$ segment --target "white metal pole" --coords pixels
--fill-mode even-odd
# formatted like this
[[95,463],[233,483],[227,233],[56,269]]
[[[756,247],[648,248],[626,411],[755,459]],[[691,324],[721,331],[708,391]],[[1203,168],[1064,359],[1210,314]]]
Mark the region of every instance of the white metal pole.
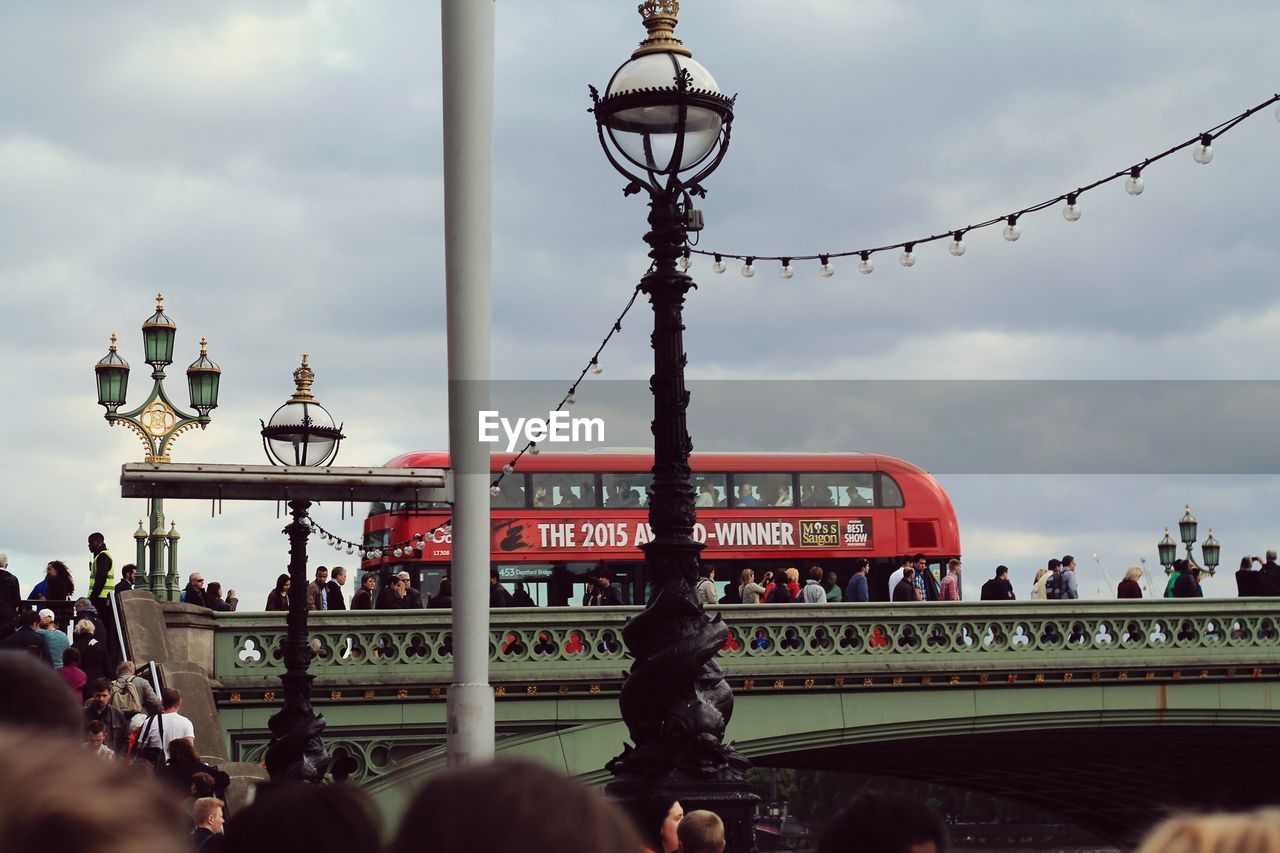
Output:
[[490,314],[495,0],[442,0],[443,120],[446,285],[449,393],[449,435],[455,499],[452,530],[453,648],[453,681],[447,695],[447,761],[451,767],[490,760],[494,752],[494,695],[488,681],[490,541],[488,451],[478,438],[478,412],[488,408]]

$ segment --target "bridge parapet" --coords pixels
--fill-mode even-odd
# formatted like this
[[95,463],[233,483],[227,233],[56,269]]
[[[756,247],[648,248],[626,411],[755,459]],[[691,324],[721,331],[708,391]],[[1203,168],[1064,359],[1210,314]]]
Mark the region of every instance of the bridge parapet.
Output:
[[[1135,670],[1157,668],[1255,667],[1280,656],[1280,601],[1267,599],[1088,601],[1084,602],[1003,602],[837,605],[719,606],[731,634],[719,658],[735,678],[815,675],[950,674],[953,678],[987,672]],[[319,686],[446,685],[451,679],[452,635],[449,610],[311,613],[313,671]],[[621,638],[621,627],[639,608],[506,609],[493,611],[489,649],[492,681],[534,682],[619,683],[629,664]],[[285,630],[284,614],[218,614],[214,648],[215,678],[227,689],[252,689],[275,683],[283,670],[280,647]]]

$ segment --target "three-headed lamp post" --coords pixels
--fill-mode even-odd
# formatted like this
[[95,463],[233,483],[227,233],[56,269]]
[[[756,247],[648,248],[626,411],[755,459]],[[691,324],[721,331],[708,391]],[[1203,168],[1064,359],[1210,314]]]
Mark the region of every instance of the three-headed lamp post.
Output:
[[[1180,539],[1186,550],[1186,562],[1190,565],[1195,565],[1193,554],[1193,547],[1198,538],[1198,521],[1192,514],[1188,503],[1184,508],[1184,514],[1178,523]],[[1215,574],[1220,561],[1221,546],[1210,527],[1208,536],[1202,544],[1203,570],[1211,576]],[[1166,526],[1163,539],[1157,543],[1159,559],[1167,574],[1173,574],[1173,566],[1177,558],[1178,543],[1172,539]]]
[[634,663],[621,691],[621,712],[632,740],[607,766],[615,776],[607,791],[625,805],[636,804],[660,789],[676,797],[685,809],[710,808],[725,820],[729,851],[755,850],[751,823],[755,801],[741,775],[749,763],[722,739],[733,708],[733,694],[714,658],[727,637],[727,626],[705,613],[694,591],[702,546],[693,539],[695,500],[688,461],[692,446],[685,417],[690,395],[685,388],[682,307],[693,280],[681,270],[689,232],[702,228],[701,216],[691,199],[706,195],[701,183],[720,165],[729,141],[734,99],[721,94],[713,77],[674,34],[680,4],[674,0],[647,0],[638,6],[649,35],[611,78],[602,97],[594,86],[590,88],[599,139],[609,163],[627,179],[624,194],[646,192],[649,198],[649,230],[645,236],[653,266],[640,282],[653,307],[654,468],[648,514],[654,537],[645,547],[646,574],[655,589],[647,608],[628,622],[622,633]]
[[[117,350],[117,335],[112,333],[109,351],[95,366],[99,404],[106,409],[105,417],[110,426],[123,425],[137,434],[145,447],[145,461],[151,463],[169,463],[171,445],[185,431],[197,427],[204,429],[210,422],[209,414],[218,404],[221,370],[208,356],[206,339],[201,339],[199,357],[186,369],[190,403],[196,414],[181,411],[170,399],[164,387],[165,369],[173,360],[176,324],[165,312],[163,294],[157,294],[155,312],[142,325],[145,360],[152,368],[152,390],[142,404],[131,411],[118,412],[126,403],[130,366]],[[137,550],[136,563],[140,574],[138,587],[148,589],[160,599],[177,600],[180,587],[176,551],[179,536],[175,523],[166,533],[163,499],[150,500],[149,526],[140,519],[138,532],[134,534]]]
[[[273,736],[264,759],[271,779],[319,783],[330,764],[322,739],[324,720],[312,707],[309,665],[312,655],[308,633],[307,591],[307,541],[311,528],[306,518],[312,501],[292,498],[287,502],[293,520],[284,529],[290,540],[289,574],[291,581],[286,639],[282,647],[286,671],[282,676],[285,704],[267,723]],[[295,393],[261,428],[264,449],[273,465],[308,468],[325,466],[336,457],[343,433],[311,393],[314,374],[304,354],[301,366],[294,371]]]

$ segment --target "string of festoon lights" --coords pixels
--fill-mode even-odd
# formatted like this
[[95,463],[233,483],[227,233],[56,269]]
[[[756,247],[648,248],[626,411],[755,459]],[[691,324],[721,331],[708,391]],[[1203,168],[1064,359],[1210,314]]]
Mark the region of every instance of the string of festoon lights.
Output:
[[[411,550],[423,551],[435,533],[451,525],[451,516],[428,531],[414,534],[412,538],[374,548],[365,548],[362,544],[343,538],[326,529],[309,514],[303,520],[322,542],[350,555],[359,555],[361,559],[378,559],[384,556],[402,557]],[[588,374],[598,375],[603,372],[600,356],[612,337],[621,331],[621,323],[634,305],[641,291],[641,286],[637,285],[626,304],[575,380],[571,384],[554,411],[561,411],[564,407],[575,405],[578,388]],[[513,472],[525,454],[538,455],[540,451],[535,441],[530,440],[505,464],[492,481],[490,491],[495,496],[500,493],[502,479]]]
[[[875,269],[873,255],[903,249],[898,259],[901,266],[909,268],[916,264],[916,246],[950,238],[948,249],[952,256],[963,256],[966,250],[964,238],[970,232],[1004,223],[1003,238],[1010,242],[1017,241],[1021,235],[1020,221],[1022,217],[1065,202],[1061,213],[1067,222],[1078,222],[1082,217],[1081,195],[1123,177],[1125,190],[1131,196],[1140,196],[1145,188],[1144,172],[1149,166],[1183,149],[1194,146],[1193,161],[1206,166],[1214,157],[1213,143],[1241,122],[1280,100],[1279,93],[1234,117],[1166,150],[1099,179],[1035,204],[959,228],[879,246],[812,254],[769,255],[708,250],[686,246],[679,263],[684,271],[692,266],[691,255],[696,254],[712,257],[714,273],[726,272],[725,258],[742,261],[741,274],[748,278],[754,277],[756,261],[775,261],[780,263],[780,278],[789,279],[794,275],[793,262],[815,260],[821,263],[819,275],[828,279],[836,271],[831,259],[857,256],[859,273],[869,274]],[[1280,121],[1280,106],[1274,114]]]

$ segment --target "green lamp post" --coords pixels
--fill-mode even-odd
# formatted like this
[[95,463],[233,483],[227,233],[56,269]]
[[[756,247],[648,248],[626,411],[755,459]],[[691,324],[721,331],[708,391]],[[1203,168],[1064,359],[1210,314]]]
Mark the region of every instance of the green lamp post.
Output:
[[[1194,566],[1193,547],[1198,538],[1198,521],[1192,514],[1188,503],[1184,508],[1184,514],[1178,523],[1181,542],[1186,548],[1186,561]],[[1202,544],[1203,565],[1198,568],[1211,576],[1215,574],[1220,560],[1221,544],[1214,536],[1211,527],[1208,536]],[[1165,536],[1157,545],[1161,565],[1165,568],[1166,574],[1172,574],[1172,567],[1177,555],[1177,543],[1169,536],[1169,528],[1165,527]]]
[[[164,312],[164,296],[157,294],[155,312],[142,325],[145,360],[152,368],[153,389],[141,405],[123,413],[118,412],[125,405],[130,367],[117,351],[117,336],[112,333],[109,351],[95,366],[99,402],[106,410],[105,418],[112,427],[119,424],[131,429],[143,443],[146,462],[169,463],[172,444],[179,435],[195,427],[206,428],[210,421],[209,413],[217,407],[221,370],[208,356],[206,339],[202,338],[199,357],[186,369],[190,406],[197,414],[191,414],[177,408],[164,389],[165,368],[172,363],[177,324]],[[179,587],[176,553],[176,529],[166,533],[162,499],[151,501],[149,524],[134,534],[138,545],[140,582],[160,598],[177,600]],[[169,556],[167,568],[165,564],[166,550]]]

